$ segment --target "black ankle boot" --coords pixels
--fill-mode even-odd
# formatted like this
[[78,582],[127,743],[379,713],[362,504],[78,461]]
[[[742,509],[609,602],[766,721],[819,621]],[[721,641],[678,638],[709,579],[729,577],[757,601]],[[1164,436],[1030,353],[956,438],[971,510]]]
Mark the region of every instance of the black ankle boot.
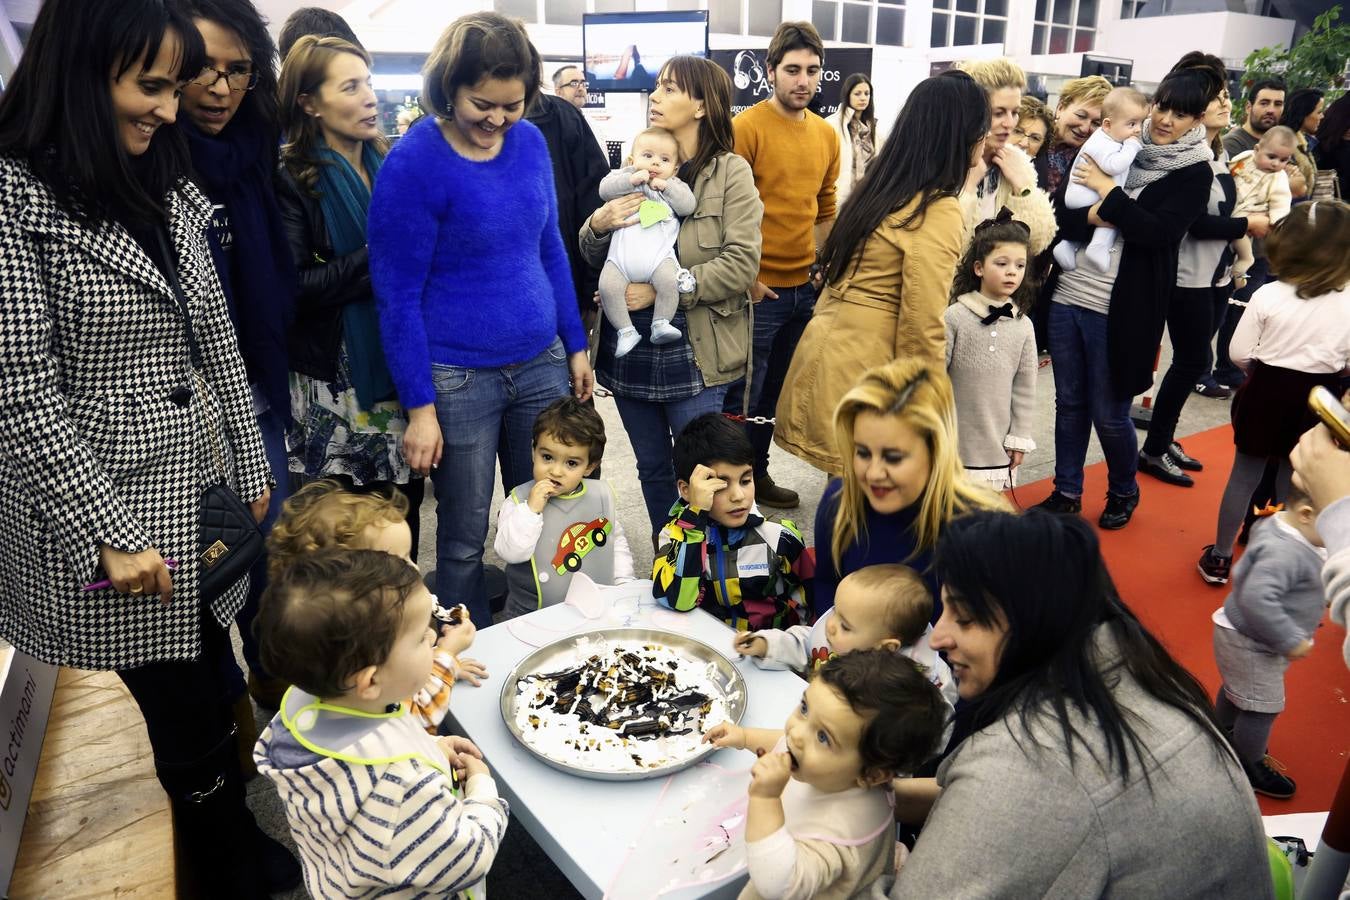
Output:
[[[293,888],[299,883],[300,865],[280,846],[263,836],[247,807],[238,756],[236,732],[232,730],[201,758],[190,760],[155,759],[156,775],[170,798],[174,828],[175,855],[179,862],[179,880],[195,889],[196,895],[213,900],[265,900],[271,892]],[[271,844],[289,859],[289,872],[278,856],[264,841]]]

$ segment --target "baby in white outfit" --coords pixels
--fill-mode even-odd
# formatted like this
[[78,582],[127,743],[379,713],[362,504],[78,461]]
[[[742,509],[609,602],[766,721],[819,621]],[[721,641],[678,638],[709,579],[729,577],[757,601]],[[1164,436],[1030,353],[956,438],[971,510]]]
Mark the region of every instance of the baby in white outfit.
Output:
[[[1114,88],[1103,101],[1103,118],[1101,127],[1086,140],[1074,162],[1075,168],[1084,157],[1092,159],[1100,169],[1123,187],[1133,160],[1142,147],[1140,137],[1143,121],[1147,113],[1147,97],[1131,87]],[[1116,230],[1108,226],[1097,226],[1083,256],[1097,271],[1106,272],[1110,267],[1110,250],[1116,241]],[[1065,207],[1075,209],[1091,206],[1103,198],[1087,186],[1070,180],[1065,191]],[[1062,239],[1053,250],[1054,259],[1065,272],[1077,268],[1077,254],[1081,244]]]
[[600,198],[606,201],[638,191],[645,195],[636,223],[614,231],[598,286],[604,315],[619,334],[615,357],[626,356],[641,339],[633,325],[626,304],[625,291],[630,283],[650,283],[656,292],[650,336],[652,344],[671,343],[684,335],[669,322],[678,310],[678,263],[674,250],[680,226],[677,216],[689,216],[697,205],[691,189],[675,176],[679,160],[679,148],[674,136],[663,128],[648,128],[635,137],[627,166],[605,177],[599,185]]

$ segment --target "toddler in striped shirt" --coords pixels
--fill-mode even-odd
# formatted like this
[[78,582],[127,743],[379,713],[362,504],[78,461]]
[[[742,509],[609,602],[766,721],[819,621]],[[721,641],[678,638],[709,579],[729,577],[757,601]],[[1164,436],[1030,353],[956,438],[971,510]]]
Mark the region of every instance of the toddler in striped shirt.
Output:
[[484,896],[479,885],[490,868],[507,825],[508,809],[476,747],[465,738],[431,736],[409,711],[407,701],[431,675],[436,633],[431,625],[434,600],[411,563],[385,551],[324,548],[298,557],[274,574],[261,600],[257,624],[261,655],[268,671],[293,685],[253,750],[258,770],[276,784],[303,865],[306,888],[312,898],[390,898]]

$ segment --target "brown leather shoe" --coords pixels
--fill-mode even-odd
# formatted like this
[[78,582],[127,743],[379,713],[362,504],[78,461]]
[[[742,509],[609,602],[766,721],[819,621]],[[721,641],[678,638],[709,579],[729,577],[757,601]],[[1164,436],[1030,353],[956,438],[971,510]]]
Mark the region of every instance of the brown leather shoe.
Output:
[[755,499],[758,504],[783,509],[793,509],[799,505],[799,497],[798,493],[789,489],[776,485],[771,476],[766,474],[755,478]]

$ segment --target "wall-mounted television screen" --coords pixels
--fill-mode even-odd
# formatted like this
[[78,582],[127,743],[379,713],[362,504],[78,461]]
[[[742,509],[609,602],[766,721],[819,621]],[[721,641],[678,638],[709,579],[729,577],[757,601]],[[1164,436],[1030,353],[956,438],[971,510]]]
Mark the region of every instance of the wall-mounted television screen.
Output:
[[592,91],[653,91],[658,73],[665,62],[675,55],[692,55],[704,57],[708,55],[708,11],[679,11],[675,12],[588,14],[583,15],[583,51],[588,88]]

